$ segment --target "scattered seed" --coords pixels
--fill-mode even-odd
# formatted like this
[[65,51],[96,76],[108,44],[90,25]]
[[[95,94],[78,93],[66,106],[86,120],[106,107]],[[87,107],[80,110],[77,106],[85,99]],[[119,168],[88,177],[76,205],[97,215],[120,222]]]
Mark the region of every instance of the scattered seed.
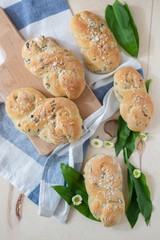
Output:
[[47,46],[46,45],[41,48],[42,50],[43,51],[47,49]]
[[34,120],[35,123],[38,123],[39,121],[40,120],[36,117]]
[[26,97],[25,100],[29,101],[31,99],[28,97]]
[[31,47],[30,46],[29,42],[27,42],[26,45],[27,48]]
[[24,61],[27,65],[28,64],[30,63],[30,59],[26,59],[28,58],[24,59]]
[[104,219],[103,217],[103,221],[106,222],[107,220],[106,216]]
[[50,84],[47,83],[45,84],[47,89],[50,88]]

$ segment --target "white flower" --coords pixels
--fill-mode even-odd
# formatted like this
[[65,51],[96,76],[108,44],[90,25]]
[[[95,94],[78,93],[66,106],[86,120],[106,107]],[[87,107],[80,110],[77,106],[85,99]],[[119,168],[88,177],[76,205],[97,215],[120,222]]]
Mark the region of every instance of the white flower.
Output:
[[72,201],[74,205],[80,205],[82,203],[82,199],[81,195],[74,195],[76,196],[72,197]]
[[144,141],[148,140],[147,139],[147,134],[149,133],[144,134],[146,133],[140,133],[140,138]]
[[135,178],[139,178],[141,175],[141,171],[138,169],[134,169],[133,174]]
[[114,143],[110,141],[104,141],[104,143],[103,141],[104,147],[109,148],[110,148],[114,147]]
[[91,145],[95,148],[101,148],[103,145],[103,141],[97,138],[93,138],[95,139],[92,139],[90,143],[91,143]]

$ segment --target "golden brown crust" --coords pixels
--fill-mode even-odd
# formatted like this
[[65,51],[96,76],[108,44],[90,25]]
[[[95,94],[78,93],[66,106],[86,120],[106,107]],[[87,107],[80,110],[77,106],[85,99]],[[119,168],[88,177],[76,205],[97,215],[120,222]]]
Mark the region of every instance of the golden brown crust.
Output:
[[105,22],[98,16],[88,11],[84,11],[75,15],[71,20],[70,24],[70,28],[71,32],[77,43],[79,47],[85,64],[90,71],[97,73],[108,73],[114,70],[120,63],[121,56],[118,48],[117,43],[112,33],[107,26]]
[[57,145],[63,144],[67,142],[71,143],[77,141],[80,137],[82,133],[82,120],[79,114],[79,111],[76,105],[70,100],[66,98],[45,98],[43,94],[36,90],[31,88],[21,88],[13,91],[8,98],[6,104],[6,110],[9,116],[14,123],[16,128],[22,132],[28,135],[38,136],[44,140],[50,143]]
[[89,206],[90,210],[95,218],[99,220],[100,219],[104,226],[108,227],[115,225],[119,223],[124,213],[125,209],[125,205],[123,196],[122,191],[122,176],[120,166],[113,158],[112,156],[101,154],[99,154],[90,159],[86,164],[84,169],[85,175],[85,183],[87,192],[89,196],[88,201]]
[[146,91],[145,82],[144,80],[138,72],[134,69],[130,67],[123,67],[116,71],[114,75],[114,91],[117,98],[120,103],[120,113],[123,119],[127,122],[128,128],[132,130],[133,131],[142,131],[150,125],[151,119],[153,115],[154,110],[154,106],[152,100],[150,96]]
[[34,75],[43,79],[44,86],[52,95],[57,96],[66,96],[71,99],[75,99],[79,97],[83,91],[85,87],[84,69],[78,57],[69,50],[64,49],[59,46],[55,39],[49,38],[45,38],[44,36],[40,36],[28,40],[24,45],[22,51],[22,57],[24,58],[25,66],[28,70],[34,74]]

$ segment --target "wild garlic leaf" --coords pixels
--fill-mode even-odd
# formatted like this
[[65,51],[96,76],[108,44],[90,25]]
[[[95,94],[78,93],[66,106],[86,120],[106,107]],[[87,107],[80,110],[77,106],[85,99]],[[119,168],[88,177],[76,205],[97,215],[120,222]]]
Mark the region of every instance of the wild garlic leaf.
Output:
[[87,192],[86,191],[84,180],[84,177],[77,171],[71,167],[63,163],[61,165],[61,170],[65,180],[69,187],[76,189],[79,189],[83,191],[83,192]]
[[137,43],[137,35],[135,35],[135,27],[133,27],[133,19],[128,12],[128,9],[121,4],[118,0],[116,0],[112,6],[110,5],[107,6],[105,12],[105,17],[108,25],[110,29],[113,33],[116,39],[120,46],[126,50],[131,56],[136,56],[137,58],[139,47],[139,40]]
[[[73,207],[86,217],[90,219],[96,221],[100,221],[96,219],[95,219],[90,210],[88,206],[88,196],[86,192],[86,194],[82,191],[78,189],[74,189],[70,187],[62,186],[58,185],[56,186],[52,186],[53,189],[66,201],[69,205]],[[82,203],[79,205],[78,206],[73,204],[72,199],[76,194],[77,196],[77,194],[81,195],[82,199]]]
[[146,178],[144,174],[142,172],[141,175],[139,178],[135,178],[133,175],[134,168],[135,169],[136,169],[131,163],[130,165],[127,154],[127,149],[125,148],[123,152],[125,163],[127,164],[128,168],[128,172],[130,176],[130,180],[133,181],[133,192],[135,188],[136,198],[136,199],[138,206],[139,209],[143,216],[144,216],[146,224],[148,225],[148,223],[149,223],[152,211],[152,202],[150,196],[150,192],[146,182]]
[[75,190],[74,192],[71,188],[65,186],[57,185],[56,186],[52,186],[52,188],[66,201],[70,206],[72,203],[72,198],[75,194]]
[[127,169],[127,177],[128,185],[129,195],[129,199],[127,208],[126,213],[127,218],[131,226],[131,228],[133,228],[137,221],[138,217],[138,216],[140,212],[136,198],[137,198],[136,195],[134,187],[133,182],[129,173],[129,169]]
[[129,173],[129,169],[127,169],[127,179],[129,194],[129,199],[128,204],[129,204],[132,197],[133,191],[133,182],[131,178]]
[[137,137],[139,134],[139,132],[136,132],[130,131],[130,135],[128,137],[126,141],[125,148],[126,146],[128,158],[130,157],[133,152],[135,148],[135,141]]
[[140,210],[145,219],[146,224],[148,225],[149,222],[151,217],[152,209],[152,204],[150,196],[150,192],[146,182],[146,178],[144,174],[142,172],[141,175],[139,179],[134,178],[134,184],[137,197],[137,202]]
[[77,205],[72,205],[73,207],[86,217],[92,220],[100,222],[100,220],[97,220],[92,214],[89,209],[88,205],[82,202],[80,205],[76,206]]
[[131,24],[133,29],[137,44],[138,48],[139,51],[139,36],[136,24],[135,23],[129,8],[128,4],[125,2],[125,4],[123,5],[126,10],[127,11],[130,18]]
[[117,138],[115,145],[115,149],[116,155],[117,157],[118,155],[123,148],[125,147],[126,141],[129,136],[131,131],[130,130],[127,126],[127,124],[120,115],[118,121],[117,137]]
[[148,79],[150,80],[147,80],[146,85],[146,90],[149,94],[149,88],[152,81],[152,79]]
[[[95,221],[100,221],[96,219],[95,218],[90,211],[88,204],[88,195],[86,191],[85,185],[84,178],[80,173],[71,167],[63,163],[61,165],[61,170],[64,177],[68,186],[62,186],[58,185],[56,186],[52,186],[52,187],[68,204],[76,209],[82,214],[88,218]],[[80,195],[82,198],[82,203],[79,205],[74,205],[72,201],[72,198],[76,195]]]
[[138,206],[136,193],[135,190],[136,189],[133,189],[132,198],[131,196],[130,202],[127,208],[126,213],[127,218],[131,226],[132,229],[135,225],[138,219],[138,216],[140,212],[140,210]]

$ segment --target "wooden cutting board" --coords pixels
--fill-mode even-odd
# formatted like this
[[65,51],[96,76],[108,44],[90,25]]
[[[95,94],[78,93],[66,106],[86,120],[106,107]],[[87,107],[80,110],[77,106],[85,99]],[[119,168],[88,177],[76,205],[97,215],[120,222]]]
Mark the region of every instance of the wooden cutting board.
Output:
[[[38,78],[33,75],[25,68],[23,59],[21,55],[22,47],[25,41],[8,17],[4,11],[4,10],[0,8],[0,49],[4,52],[5,58],[4,63],[0,67],[0,95],[5,102],[7,96],[11,93],[11,91],[17,88],[26,87],[31,87],[36,89],[43,93],[47,97],[54,97],[43,87],[42,79]],[[75,102],[79,109],[81,117],[84,119],[86,118],[101,107],[100,103],[96,97],[87,85],[85,89],[79,98],[75,100]],[[38,137],[29,136],[29,138],[37,150],[41,155],[47,155],[53,151],[56,147],[56,146],[45,142]]]

